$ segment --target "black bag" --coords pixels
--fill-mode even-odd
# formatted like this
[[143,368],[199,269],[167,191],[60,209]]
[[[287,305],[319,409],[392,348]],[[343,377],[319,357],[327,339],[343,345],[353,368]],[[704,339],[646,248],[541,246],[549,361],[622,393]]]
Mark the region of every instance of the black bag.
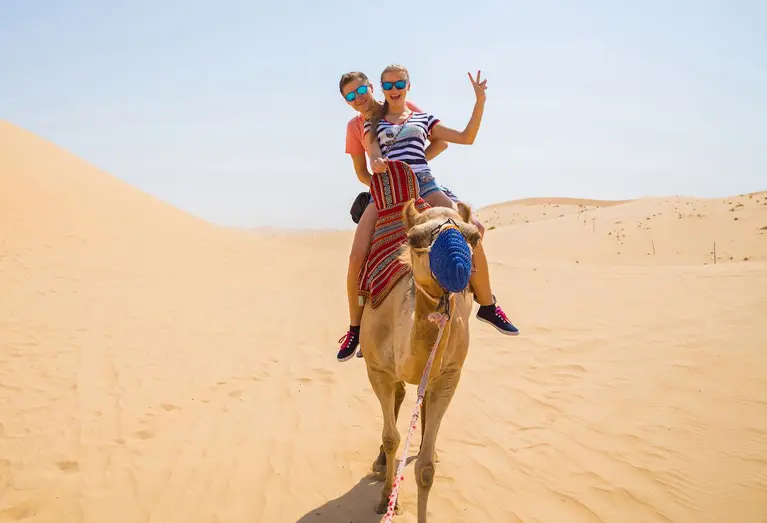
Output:
[[355,224],[358,224],[366,208],[371,201],[371,196],[370,192],[366,191],[358,194],[353,203],[351,207],[350,212],[352,219]]

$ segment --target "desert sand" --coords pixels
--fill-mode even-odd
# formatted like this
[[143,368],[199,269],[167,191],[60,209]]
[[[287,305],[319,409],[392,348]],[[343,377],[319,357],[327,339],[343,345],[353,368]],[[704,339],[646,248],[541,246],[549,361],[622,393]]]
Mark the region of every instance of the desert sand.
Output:
[[[336,363],[337,341],[348,324],[344,281],[351,231],[305,234],[239,230],[214,225],[164,203],[21,128],[0,121],[0,522],[144,523],[373,522],[381,485],[366,477],[380,445],[382,417],[360,359]],[[662,197],[616,202],[551,198],[502,203],[476,211],[489,227],[485,239],[495,294],[522,334],[507,338],[473,318],[471,347],[458,392],[444,419],[437,446],[440,458],[429,505],[432,521],[527,523],[764,523],[767,513],[767,192],[710,199]],[[416,492],[411,463],[406,470],[397,522],[414,522]],[[398,423],[403,442],[416,394],[411,386]],[[418,452],[418,429],[410,452]]]

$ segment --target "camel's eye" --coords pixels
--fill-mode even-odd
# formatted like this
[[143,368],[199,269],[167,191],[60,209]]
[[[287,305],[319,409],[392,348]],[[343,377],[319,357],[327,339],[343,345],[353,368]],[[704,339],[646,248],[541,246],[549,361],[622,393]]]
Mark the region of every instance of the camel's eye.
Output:
[[422,224],[410,229],[407,235],[409,244],[412,248],[421,249],[427,248],[430,243],[430,229]]
[[428,247],[428,243],[429,239],[428,235],[421,231],[416,230],[412,230],[408,235],[408,239],[409,245],[413,248],[420,249]]
[[475,248],[481,239],[481,236],[478,229],[473,226],[461,226],[461,233],[472,248]]

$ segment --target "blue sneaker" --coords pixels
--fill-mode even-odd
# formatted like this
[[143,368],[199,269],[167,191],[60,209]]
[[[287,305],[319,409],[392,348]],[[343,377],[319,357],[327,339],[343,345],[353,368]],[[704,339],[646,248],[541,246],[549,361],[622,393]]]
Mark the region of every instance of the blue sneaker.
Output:
[[359,333],[350,329],[339,341],[341,344],[337,356],[337,360],[340,362],[344,362],[352,358],[357,350],[359,342]]
[[506,335],[515,336],[519,334],[519,330],[511,323],[501,307],[494,303],[493,305],[480,306],[476,316],[478,320],[489,324],[497,329],[501,333]]

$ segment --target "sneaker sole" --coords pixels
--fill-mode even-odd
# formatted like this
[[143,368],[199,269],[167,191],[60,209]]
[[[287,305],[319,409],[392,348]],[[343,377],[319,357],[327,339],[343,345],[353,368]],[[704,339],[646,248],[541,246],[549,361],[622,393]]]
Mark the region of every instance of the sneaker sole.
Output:
[[338,358],[337,356],[337,361],[340,362],[345,362],[351,359],[355,356],[355,353],[353,351],[350,355],[344,358]]
[[517,336],[519,335],[519,331],[515,332],[506,331],[498,327],[491,322],[485,319],[480,317],[476,317],[477,320],[481,322],[485,323],[496,329],[496,330],[502,334],[510,336]]

